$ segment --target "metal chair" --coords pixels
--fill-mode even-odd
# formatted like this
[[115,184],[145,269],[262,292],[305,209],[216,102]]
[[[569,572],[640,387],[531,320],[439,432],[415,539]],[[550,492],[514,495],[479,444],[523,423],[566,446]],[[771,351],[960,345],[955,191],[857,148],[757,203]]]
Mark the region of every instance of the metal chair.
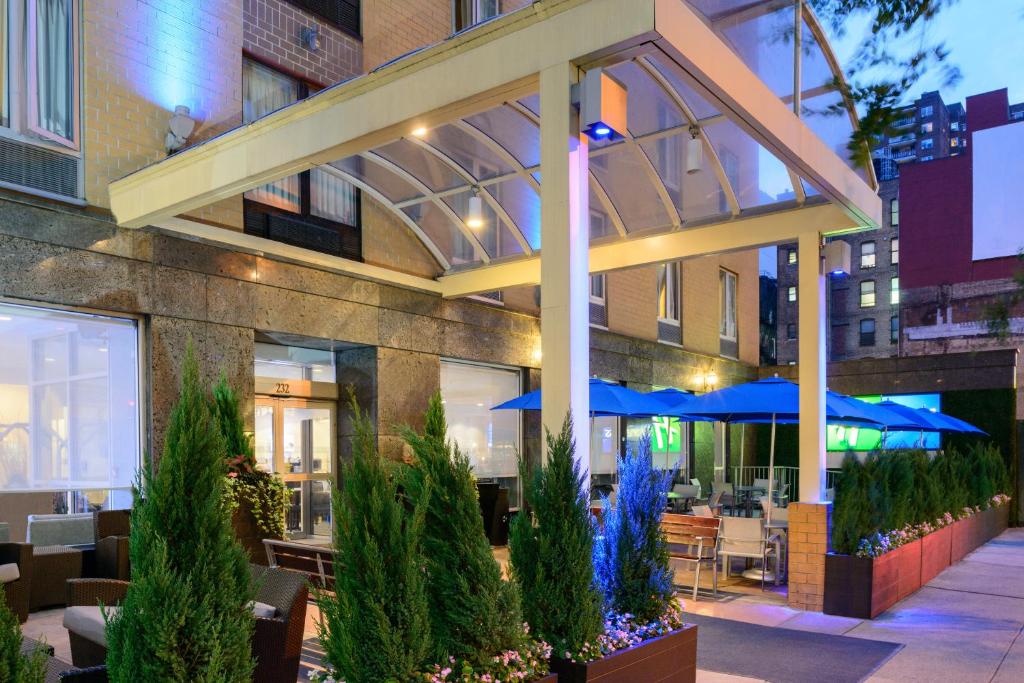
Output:
[[[765,518],[723,517],[719,540],[718,555],[722,558],[726,579],[730,574],[730,562],[733,557],[758,560],[762,562],[761,584],[764,588],[764,571],[768,568],[768,559],[774,556],[777,569],[780,549],[778,536],[767,537],[765,533]],[[779,571],[775,571],[775,585],[779,584]]]
[[717,557],[718,539],[722,522],[721,518],[689,515],[667,514],[662,516],[661,527],[667,542],[670,559],[686,562],[693,564],[695,573],[692,594],[693,599],[697,600],[701,563],[711,562],[713,574],[713,594],[717,598]]

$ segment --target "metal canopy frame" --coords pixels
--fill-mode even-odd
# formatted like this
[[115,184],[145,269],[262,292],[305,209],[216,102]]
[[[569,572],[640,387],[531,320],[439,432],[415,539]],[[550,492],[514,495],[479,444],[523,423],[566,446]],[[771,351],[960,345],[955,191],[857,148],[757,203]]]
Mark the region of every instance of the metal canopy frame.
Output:
[[[598,65],[628,64],[675,109],[668,117],[682,122],[643,132],[623,131],[621,141],[591,146],[590,159],[626,154],[642,170],[643,184],[652,189],[665,220],[638,227],[613,197],[623,189],[606,186],[590,166],[589,190],[614,230],[614,238],[640,244],[658,234],[722,226],[753,216],[756,224],[771,224],[770,215],[812,229],[803,221],[791,221],[793,208],[829,202],[840,208],[820,232],[876,227],[881,213],[872,170],[862,178],[809,128],[802,115],[803,98],[822,94],[820,84],[802,83],[803,33],[812,36],[834,77],[843,77],[813,13],[801,0],[753,1],[713,17],[700,13],[701,0],[544,0],[395,61],[363,77],[327,89],[314,96],[110,184],[111,206],[120,224],[131,228],[153,223],[318,164],[363,190],[401,220],[427,248],[451,283],[462,270],[494,268],[508,261],[538,258],[540,225],[525,225],[503,188],[521,182],[529,191],[518,198],[538,224],[542,170],[472,118],[490,112],[512,117],[540,141],[540,115],[525,103],[537,90],[537,74],[547,64],[567,59],[583,70]],[[686,134],[697,129],[703,147],[705,164],[724,200],[725,212],[688,216],[671,194],[664,173],[644,145]],[[778,11],[792,11],[794,95],[775,97],[755,73],[760,48],[737,53],[723,32]],[[731,178],[714,137],[729,124],[742,131],[748,168],[763,154],[772,155],[785,167],[793,197],[742,203],[735,170]],[[430,204],[473,249],[474,263],[460,263],[406,210]],[[422,177],[376,150],[398,139],[445,169],[459,182],[435,189]],[[440,141],[412,132],[449,126],[503,167],[499,173],[477,174]],[[494,217],[493,252],[451,204],[458,195],[477,191]],[[338,162],[348,158],[373,164],[416,192],[414,196],[391,198],[386,190]],[[441,289],[452,296],[480,290],[477,276],[472,288]],[[796,231],[770,233],[778,241],[796,239]],[[811,202],[804,189],[805,181],[822,195]],[[847,102],[850,126],[857,124],[854,108]],[[737,244],[769,244],[736,236]],[[762,194],[755,167],[753,195]],[[595,262],[615,267],[614,259],[601,258]],[[522,253],[504,254],[503,243]],[[683,257],[668,251],[659,260]]]

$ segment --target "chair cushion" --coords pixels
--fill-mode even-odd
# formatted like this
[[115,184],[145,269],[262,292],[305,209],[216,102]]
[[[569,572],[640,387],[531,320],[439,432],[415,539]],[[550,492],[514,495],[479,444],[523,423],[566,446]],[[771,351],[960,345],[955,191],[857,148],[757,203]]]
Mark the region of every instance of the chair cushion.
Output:
[[95,542],[93,517],[91,513],[81,513],[64,515],[29,515],[26,536],[26,541],[37,546],[66,545],[87,545]]
[[256,601],[250,602],[250,607],[257,618],[272,618],[277,616],[277,610],[274,606],[264,603]]
[[15,563],[10,563],[6,564],[0,564],[0,584],[10,583],[20,579],[20,571],[19,566]]
[[[106,647],[105,622],[100,606],[72,606],[65,609],[63,625],[67,630],[96,644]],[[119,607],[115,606],[110,606],[105,608],[111,618],[116,614]]]

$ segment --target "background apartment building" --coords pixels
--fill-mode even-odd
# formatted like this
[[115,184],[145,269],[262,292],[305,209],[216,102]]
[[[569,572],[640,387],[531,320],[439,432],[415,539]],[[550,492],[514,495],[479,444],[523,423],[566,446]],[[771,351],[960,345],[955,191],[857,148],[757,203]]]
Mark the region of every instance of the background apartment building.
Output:
[[[186,144],[196,144],[403,55],[495,16],[530,6],[528,0],[336,0],[223,0],[219,2],[118,0],[8,0],[0,31],[7,68],[0,87],[0,387],[0,516],[19,537],[27,514],[125,505],[138,462],[152,452],[158,458],[168,411],[175,398],[180,361],[190,339],[209,377],[223,371],[241,393],[261,464],[281,474],[294,494],[288,529],[296,536],[325,534],[329,524],[328,490],[348,445],[349,425],[338,399],[349,385],[377,424],[380,448],[390,457],[402,457],[396,425],[418,425],[428,397],[439,389],[446,401],[452,434],[470,454],[480,476],[496,480],[517,493],[516,451],[536,454],[540,441],[539,416],[489,412],[489,407],[539,385],[539,292],[530,286],[457,301],[333,271],[331,258],[343,258],[433,277],[443,269],[401,215],[325,166],[217,202],[184,218],[238,233],[233,247],[198,236],[190,240],[157,225],[137,231],[117,228],[109,212],[108,183],[167,155],[169,121],[176,111],[194,124]],[[759,351],[757,253],[749,251],[608,273],[592,280],[591,374],[643,389],[669,386],[699,391],[755,377]],[[693,429],[675,424],[653,425],[667,434],[661,453],[710,481],[716,437],[720,449],[730,448],[704,424]],[[594,425],[594,476],[609,476],[622,443],[652,423],[598,419]],[[257,238],[288,246],[288,257],[264,253]],[[594,213],[591,232],[605,235],[605,215]],[[668,152],[657,163],[684,166]]]

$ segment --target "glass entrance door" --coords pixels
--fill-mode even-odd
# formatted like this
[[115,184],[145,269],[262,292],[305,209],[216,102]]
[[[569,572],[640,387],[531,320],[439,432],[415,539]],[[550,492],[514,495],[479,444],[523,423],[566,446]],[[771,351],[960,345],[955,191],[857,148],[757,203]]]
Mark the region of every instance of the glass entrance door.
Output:
[[290,493],[290,502],[286,517],[286,532],[290,538],[329,537],[332,523],[330,494],[333,475],[335,439],[335,404],[330,401],[260,396],[256,399],[255,444],[256,458],[258,466],[281,477]]

